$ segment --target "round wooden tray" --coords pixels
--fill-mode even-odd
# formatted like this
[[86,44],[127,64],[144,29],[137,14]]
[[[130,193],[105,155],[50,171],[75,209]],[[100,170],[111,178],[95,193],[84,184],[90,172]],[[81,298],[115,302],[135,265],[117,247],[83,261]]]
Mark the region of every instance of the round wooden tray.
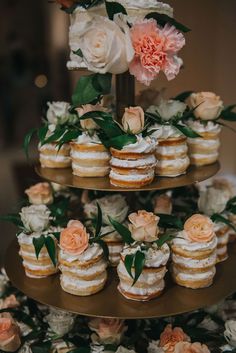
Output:
[[173,284],[171,280],[167,279],[166,289],[160,297],[149,302],[136,302],[125,299],[117,290],[118,279],[115,270],[110,270],[108,283],[105,288],[101,292],[89,297],[79,297],[68,294],[61,289],[58,274],[44,279],[33,279],[26,277],[18,252],[19,248],[16,239],[11,245],[7,251],[5,264],[7,274],[15,287],[30,297],[41,303],[67,311],[86,316],[129,319],[165,317],[184,313],[215,304],[236,291],[236,278],[235,274],[236,262],[236,244],[231,245],[229,260],[217,265],[217,273],[215,277],[214,283],[210,288],[195,290],[187,289]]
[[179,187],[192,184],[203,181],[213,176],[218,172],[220,168],[220,164],[217,162],[211,165],[202,167],[195,167],[191,166],[188,170],[186,174],[181,176],[172,178],[168,177],[156,177],[154,181],[149,185],[137,189],[116,187],[110,184],[109,177],[87,178],[83,178],[73,175],[70,168],[63,169],[59,169],[43,168],[40,166],[36,166],[35,169],[38,175],[44,179],[49,181],[68,186],[82,189],[123,192],[124,191],[142,191],[167,189]]

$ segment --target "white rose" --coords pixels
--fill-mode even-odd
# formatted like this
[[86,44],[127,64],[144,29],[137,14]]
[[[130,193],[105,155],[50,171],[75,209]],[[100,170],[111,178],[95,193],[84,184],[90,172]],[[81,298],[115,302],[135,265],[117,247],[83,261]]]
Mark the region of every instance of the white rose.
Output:
[[127,204],[125,197],[119,194],[115,194],[113,195],[109,195],[99,199],[94,200],[90,203],[84,205],[84,211],[87,217],[90,218],[97,214],[97,202],[98,202],[101,208],[103,217],[103,224],[110,225],[110,223],[108,217],[109,216],[114,219],[119,223],[123,223],[127,216],[129,207]]
[[69,332],[73,327],[75,320],[75,315],[68,312],[61,311],[53,308],[50,308],[50,313],[45,317],[50,327],[57,335],[62,336],[63,336]]
[[162,119],[166,121],[167,121],[174,117],[178,116],[182,116],[187,107],[185,103],[179,101],[173,100],[167,100],[169,101],[162,100],[160,104],[157,106],[153,106],[149,107],[148,112],[152,113],[156,113],[157,112]]
[[49,225],[50,215],[50,211],[46,205],[30,205],[32,206],[22,208],[21,212],[20,213],[21,219],[26,230],[33,232],[40,232],[46,229]]
[[74,115],[69,112],[70,104],[66,102],[51,102],[53,103],[47,102],[48,106],[47,117],[48,122],[53,125],[64,124],[68,122],[73,123],[75,123],[77,119],[76,115]]
[[219,189],[212,186],[208,186],[205,190],[200,191],[200,194],[198,202],[198,207],[200,211],[209,216],[211,216],[215,213],[220,213],[225,210],[226,204],[230,199],[230,195],[228,191],[228,190]]
[[119,346],[115,353],[137,353],[133,350],[130,350],[122,346]]
[[128,25],[122,20],[121,16],[115,16],[116,22],[108,19],[108,18],[87,12],[78,12],[76,15],[76,20],[72,25],[70,29],[70,41],[72,52],[81,49],[83,56],[83,60],[90,71],[103,74],[106,73],[118,74],[126,72],[128,69],[129,63],[133,60],[134,52],[130,36],[130,31]]
[[236,347],[236,320],[228,320],[227,322],[226,320],[225,327],[224,336],[227,341],[232,347]]
[[192,93],[188,99],[187,102],[190,108],[196,108],[193,113],[194,113],[195,117],[202,120],[212,120],[217,119],[220,115],[224,107],[223,102],[220,97],[215,94],[216,93],[208,92],[201,92],[199,93]]
[[148,345],[147,352],[150,353],[164,353],[164,350],[163,349],[159,347],[159,341],[152,341],[150,342],[149,343],[149,347]]

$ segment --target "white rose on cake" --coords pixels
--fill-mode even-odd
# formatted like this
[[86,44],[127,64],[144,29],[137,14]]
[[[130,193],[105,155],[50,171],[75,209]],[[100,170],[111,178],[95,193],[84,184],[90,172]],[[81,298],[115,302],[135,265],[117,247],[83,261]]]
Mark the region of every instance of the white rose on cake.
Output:
[[167,100],[169,101],[162,100],[158,106],[150,106],[148,110],[148,112],[153,113],[158,113],[158,114],[163,120],[167,121],[174,117],[178,116],[182,116],[187,106],[185,103],[175,100]]
[[76,121],[77,119],[76,115],[74,115],[69,112],[70,104],[66,102],[48,102],[47,105],[48,105],[47,118],[48,122],[53,125],[62,125],[68,122],[72,123]]
[[197,119],[206,120],[213,120],[217,119],[220,115],[224,107],[221,98],[214,93],[210,92],[201,92],[199,93],[192,93],[188,99],[187,102],[188,104],[191,109],[196,108],[193,113]]
[[107,73],[118,74],[126,72],[128,69],[129,64],[132,60],[134,55],[133,47],[131,41],[129,27],[121,18],[116,15],[114,19],[116,21],[112,21],[105,17],[86,12],[82,12],[77,15],[77,21],[71,26],[70,33],[70,37],[71,49],[74,51],[81,50],[83,56],[83,60],[90,71],[103,74]]
[[210,186],[205,189],[200,191],[200,196],[198,202],[198,206],[200,211],[209,216],[213,215],[215,213],[220,213],[225,210],[226,204],[230,199],[230,195],[228,191],[226,190],[215,188],[214,186]]
[[50,216],[50,211],[46,205],[30,205],[32,206],[22,208],[20,214],[21,219],[26,230],[32,232],[40,232],[44,230],[49,226]]
[[49,325],[53,332],[60,336],[63,336],[69,332],[70,332],[73,327],[75,320],[75,315],[68,312],[61,311],[56,309],[50,308],[50,312],[46,317],[46,319]]
[[227,322],[226,320],[225,327],[224,336],[227,341],[232,347],[236,347],[236,320],[228,320]]

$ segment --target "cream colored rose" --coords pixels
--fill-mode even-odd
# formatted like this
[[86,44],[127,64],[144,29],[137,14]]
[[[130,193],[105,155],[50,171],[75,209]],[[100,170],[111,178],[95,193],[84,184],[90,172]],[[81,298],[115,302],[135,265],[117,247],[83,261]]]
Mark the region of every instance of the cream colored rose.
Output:
[[64,124],[68,122],[72,123],[76,122],[77,118],[76,115],[72,114],[69,112],[70,104],[66,102],[47,102],[48,106],[47,117],[48,122],[53,125],[60,125]]
[[97,335],[92,335],[92,339],[94,343],[111,344],[120,344],[121,341],[124,333],[127,329],[127,328],[124,323],[124,320],[114,319],[108,319],[94,318],[89,321],[89,327],[92,331],[96,332]]
[[155,215],[151,212],[148,212],[144,210],[141,210],[136,213],[133,213],[128,216],[128,218],[131,224],[129,224],[129,229],[132,234],[132,238],[137,241],[147,242],[151,242],[156,241],[159,233],[158,221],[159,223],[159,217]]
[[145,123],[144,118],[144,112],[142,108],[138,106],[137,107],[133,107],[125,108],[125,112],[122,119],[122,123],[123,127],[126,132],[130,132],[134,134],[137,134],[141,132],[144,128]]
[[47,321],[50,327],[57,335],[62,336],[63,336],[69,332],[70,332],[74,325],[75,321],[75,315],[68,312],[61,311],[56,309],[50,308],[50,312],[45,318]]
[[95,72],[103,74],[107,73],[118,74],[126,72],[128,69],[129,64],[132,60],[134,55],[134,50],[131,41],[129,27],[121,17],[117,15],[115,16],[114,21],[109,20],[108,18],[87,12],[78,12],[76,15],[76,21],[70,26],[70,43],[72,51],[76,51],[81,48],[83,56],[83,60],[89,70]]
[[199,93],[192,93],[188,99],[187,102],[189,106],[191,109],[197,107],[194,111],[194,114],[196,118],[203,120],[213,120],[217,119],[220,115],[224,107],[223,102],[220,97],[215,94],[211,92],[201,92]]
[[32,206],[22,208],[20,214],[21,219],[26,230],[32,232],[40,232],[46,229],[49,225],[50,215],[50,211],[47,207],[46,205],[30,205]]
[[167,100],[169,101],[162,100],[158,106],[152,106],[147,110],[150,112],[157,112],[160,117],[164,120],[167,121],[174,117],[180,116],[181,117],[186,109],[187,107],[188,106],[184,103],[176,100]]
[[29,199],[29,202],[34,205],[38,205],[43,204],[47,205],[52,203],[53,202],[53,198],[52,189],[50,185],[51,184],[44,182],[46,183],[40,183],[36,184],[25,190],[25,192],[27,195]]
[[236,347],[236,320],[229,320],[225,322],[225,327],[224,336],[227,341],[232,347]]
[[230,194],[228,190],[226,189],[219,189],[213,186],[208,186],[205,190],[201,190],[198,202],[198,207],[200,211],[209,216],[211,216],[215,213],[220,213],[225,210],[226,205],[230,198]]
[[126,201],[125,197],[119,194],[115,194],[113,195],[109,195],[99,199],[96,199],[89,203],[85,204],[84,209],[85,214],[87,218],[91,218],[95,215],[97,214],[97,201],[101,207],[103,219],[103,224],[107,225],[111,225],[108,216],[109,216],[114,219],[119,223],[123,223],[127,216],[129,207]]
[[[102,105],[98,104],[94,105],[90,104],[85,104],[87,105],[82,105],[82,106],[76,109],[79,115],[79,117],[81,117],[85,114],[89,112],[96,111],[101,111],[105,112],[107,110]],[[99,127],[94,121],[92,118],[87,118],[89,119],[81,120],[80,121],[81,127],[86,130],[94,130],[99,128]]]

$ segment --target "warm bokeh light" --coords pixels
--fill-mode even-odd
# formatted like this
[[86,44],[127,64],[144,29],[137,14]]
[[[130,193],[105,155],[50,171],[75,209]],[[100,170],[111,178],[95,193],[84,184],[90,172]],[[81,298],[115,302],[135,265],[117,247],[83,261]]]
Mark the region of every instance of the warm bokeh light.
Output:
[[42,74],[38,75],[35,78],[34,82],[36,86],[36,87],[40,88],[44,88],[47,84],[48,83],[48,79],[47,79],[46,75]]

